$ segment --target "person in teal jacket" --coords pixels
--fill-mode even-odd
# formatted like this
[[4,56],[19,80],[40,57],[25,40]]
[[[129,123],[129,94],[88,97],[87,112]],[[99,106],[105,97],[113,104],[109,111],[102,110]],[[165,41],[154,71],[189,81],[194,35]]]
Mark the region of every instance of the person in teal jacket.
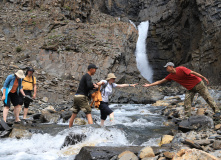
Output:
[[14,107],[15,122],[19,122],[20,121],[19,116],[20,108],[21,108],[19,96],[19,92],[21,92],[22,95],[25,96],[25,94],[22,88],[22,78],[25,78],[25,76],[22,70],[18,70],[15,74],[12,74],[7,77],[5,81],[2,89],[1,89],[3,94],[2,99],[3,102],[4,100],[3,118],[4,121],[6,122],[7,117],[10,106],[10,103],[11,101]]

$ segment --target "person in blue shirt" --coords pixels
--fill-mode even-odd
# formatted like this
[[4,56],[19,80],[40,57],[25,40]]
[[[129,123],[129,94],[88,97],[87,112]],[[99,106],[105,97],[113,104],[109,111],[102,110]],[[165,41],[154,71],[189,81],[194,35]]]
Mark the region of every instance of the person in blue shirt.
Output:
[[22,70],[18,70],[15,74],[12,74],[7,77],[5,81],[2,89],[1,90],[3,94],[2,99],[2,100],[4,103],[3,116],[3,120],[6,122],[7,117],[10,106],[10,102],[13,104],[14,108],[15,122],[19,123],[20,122],[19,115],[20,110],[21,106],[19,96],[19,91],[24,97],[25,95],[25,94],[22,88],[22,78],[25,78],[25,76]]

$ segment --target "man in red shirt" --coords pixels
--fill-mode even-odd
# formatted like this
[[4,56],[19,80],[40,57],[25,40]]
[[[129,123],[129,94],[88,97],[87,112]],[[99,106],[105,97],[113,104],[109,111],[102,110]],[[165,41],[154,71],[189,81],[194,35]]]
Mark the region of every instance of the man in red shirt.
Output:
[[203,78],[209,85],[209,83],[208,79],[200,74],[189,69],[185,67],[181,66],[174,68],[174,64],[172,62],[168,62],[164,67],[166,67],[166,69],[170,74],[163,79],[155,82],[151,84],[145,84],[144,87],[147,87],[156,85],[169,81],[173,80],[175,81],[187,89],[185,96],[184,104],[185,108],[186,114],[188,117],[191,115],[191,105],[195,94],[198,93],[200,94],[213,110],[216,114],[216,116],[220,116],[220,111],[215,102],[209,93],[208,89],[207,88],[202,80]]

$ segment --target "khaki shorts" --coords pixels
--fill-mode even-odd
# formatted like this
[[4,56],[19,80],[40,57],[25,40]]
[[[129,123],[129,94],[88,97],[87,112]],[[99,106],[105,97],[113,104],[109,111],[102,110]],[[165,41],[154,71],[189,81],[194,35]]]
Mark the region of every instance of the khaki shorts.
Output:
[[88,97],[84,95],[75,95],[74,98],[74,104],[72,109],[73,113],[77,114],[81,109],[85,114],[91,114],[91,106],[90,108]]

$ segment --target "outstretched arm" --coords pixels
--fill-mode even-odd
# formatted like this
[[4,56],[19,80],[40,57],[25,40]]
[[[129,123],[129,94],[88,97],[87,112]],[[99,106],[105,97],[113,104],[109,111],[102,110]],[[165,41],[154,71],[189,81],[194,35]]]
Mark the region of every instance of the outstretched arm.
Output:
[[168,80],[167,81],[164,77],[164,79],[157,81],[153,83],[149,84],[146,83],[146,84],[142,86],[146,87],[153,86],[161,84],[167,82]]
[[130,86],[134,87],[139,84],[117,84],[117,86],[115,87],[120,88],[129,87]]
[[203,79],[207,82],[207,86],[209,83],[209,82],[207,78],[198,73],[194,71],[191,71],[190,74],[192,74]]

